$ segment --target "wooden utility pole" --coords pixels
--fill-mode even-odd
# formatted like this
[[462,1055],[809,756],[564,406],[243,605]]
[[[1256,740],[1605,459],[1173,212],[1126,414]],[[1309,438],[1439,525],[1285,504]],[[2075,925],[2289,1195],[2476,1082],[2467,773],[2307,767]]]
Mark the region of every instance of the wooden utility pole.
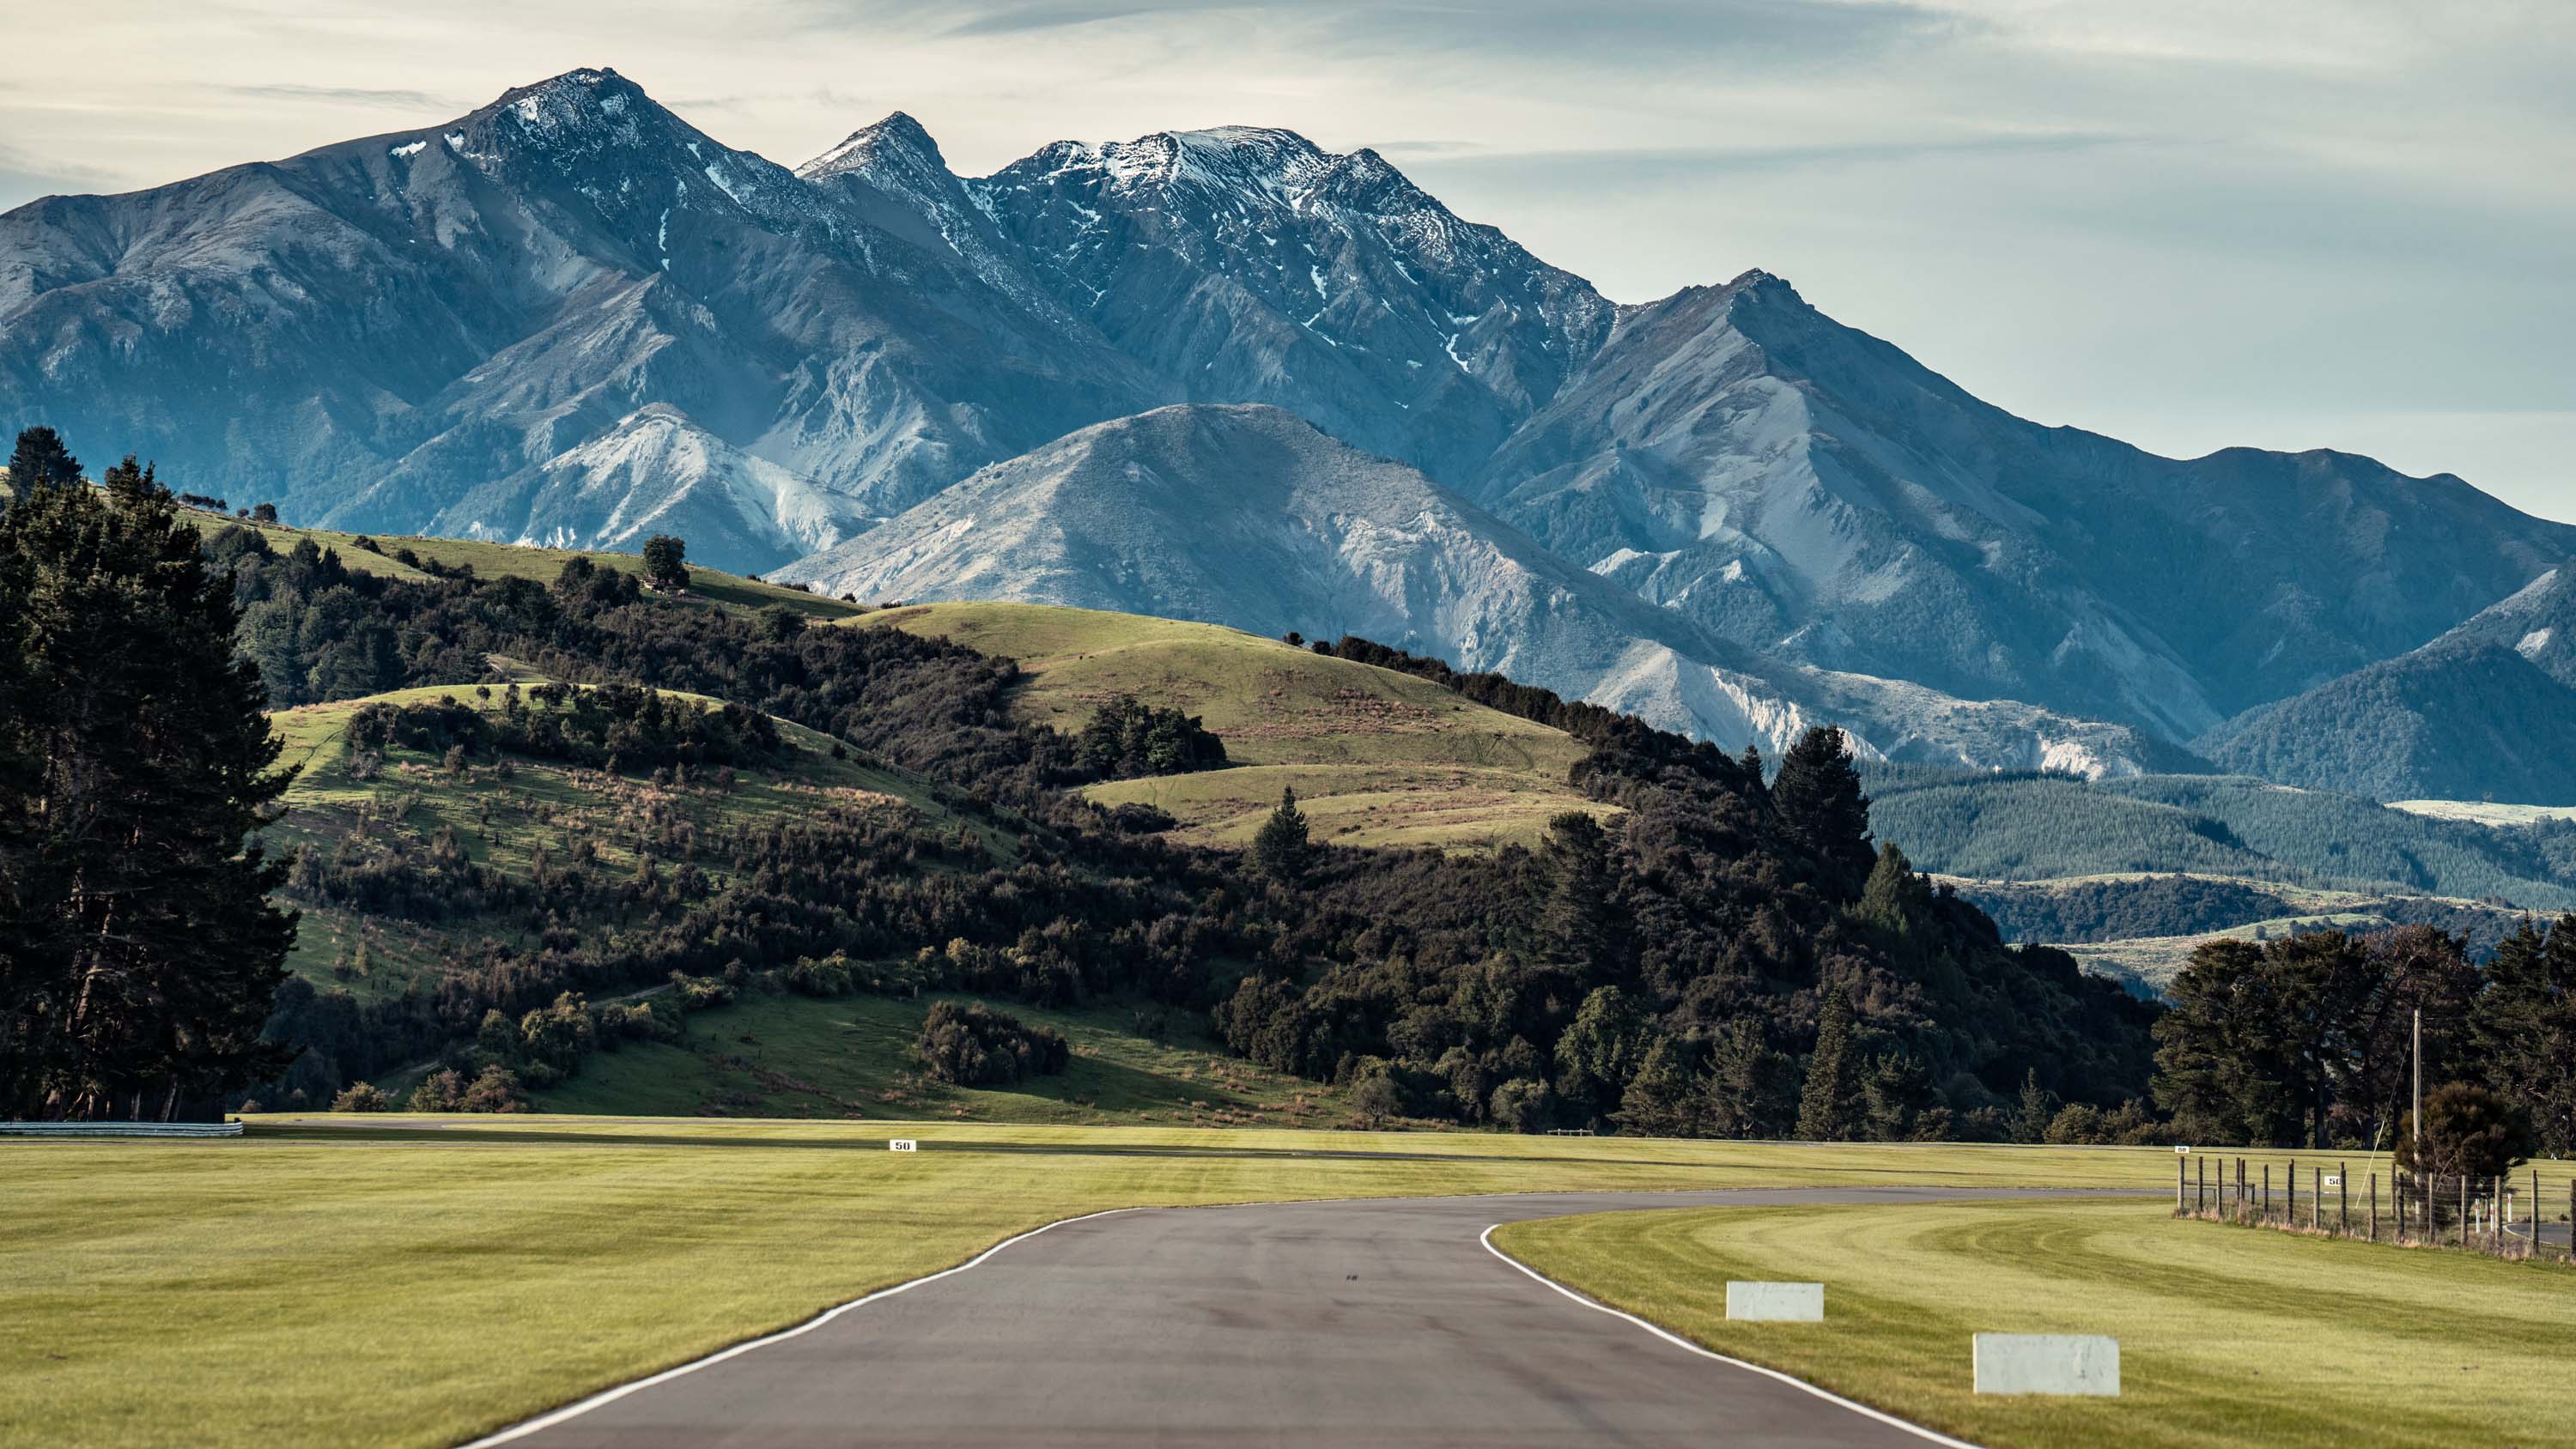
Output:
[[2418,1169],[2421,1170],[2422,1093],[2421,1011],[2419,1006],[2412,1013],[2412,1087],[2411,1140]]

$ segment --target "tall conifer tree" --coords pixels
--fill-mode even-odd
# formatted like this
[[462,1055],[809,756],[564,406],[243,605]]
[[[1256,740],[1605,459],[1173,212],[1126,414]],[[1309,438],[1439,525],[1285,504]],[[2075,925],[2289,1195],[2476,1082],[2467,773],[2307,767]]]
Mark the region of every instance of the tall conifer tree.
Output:
[[296,922],[266,899],[284,872],[252,840],[287,783],[256,668],[233,652],[237,613],[228,578],[205,569],[197,535],[149,471],[128,458],[92,489],[54,481],[25,492],[0,521],[0,1112],[37,1117],[165,1116],[283,1067],[260,1041]]
[[1804,1141],[1854,1141],[1863,1135],[1866,1124],[1864,1064],[1855,1041],[1855,1015],[1847,993],[1839,986],[1829,989],[1820,1011],[1818,1038],[1809,1062],[1797,1125],[1797,1136]]
[[1785,755],[1769,793],[1790,833],[1812,856],[1828,868],[1833,885],[1845,901],[1856,896],[1876,859],[1868,840],[1868,804],[1847,743],[1840,729],[1822,726],[1808,729]]

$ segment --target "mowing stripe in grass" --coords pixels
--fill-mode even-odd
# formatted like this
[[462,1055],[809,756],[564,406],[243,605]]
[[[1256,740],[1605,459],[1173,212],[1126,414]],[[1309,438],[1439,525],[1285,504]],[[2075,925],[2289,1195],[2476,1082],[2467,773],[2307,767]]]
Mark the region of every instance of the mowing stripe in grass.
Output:
[[1715,1352],[1672,1333],[1640,1317],[1606,1305],[1541,1274],[1492,1245],[1491,1234],[1505,1224],[1497,1223],[1486,1228],[1478,1240],[1488,1253],[1527,1276],[1580,1305],[1619,1318],[1667,1342],[1705,1358],[1775,1380],[1859,1414],[1951,1449],[1980,1449],[1976,1445],[1903,1420],[1777,1370]]

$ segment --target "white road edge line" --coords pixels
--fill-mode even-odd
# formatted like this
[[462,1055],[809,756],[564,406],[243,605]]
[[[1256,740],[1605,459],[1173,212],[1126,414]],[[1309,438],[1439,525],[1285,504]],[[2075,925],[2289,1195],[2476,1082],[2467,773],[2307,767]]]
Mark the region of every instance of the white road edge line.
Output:
[[777,1342],[801,1336],[853,1310],[973,1268],[1006,1249],[1055,1228],[1092,1219],[1142,1210],[1136,1207],[1124,1207],[1061,1219],[1001,1241],[963,1264],[903,1282],[828,1309],[796,1326],[730,1346],[701,1358],[614,1387],[461,1445],[458,1449],[480,1449],[505,1444],[555,1426],[635,1393]]
[[1715,1352],[1633,1314],[1609,1306],[1553,1280],[1518,1261],[1492,1244],[1490,1234],[1506,1224],[1496,1223],[1480,1233],[1479,1242],[1492,1255],[1528,1277],[1584,1307],[1619,1318],[1663,1340],[1705,1358],[1765,1376],[1856,1413],[1950,1449],[1982,1449],[1978,1445],[1934,1431],[1857,1402],[1780,1371]]

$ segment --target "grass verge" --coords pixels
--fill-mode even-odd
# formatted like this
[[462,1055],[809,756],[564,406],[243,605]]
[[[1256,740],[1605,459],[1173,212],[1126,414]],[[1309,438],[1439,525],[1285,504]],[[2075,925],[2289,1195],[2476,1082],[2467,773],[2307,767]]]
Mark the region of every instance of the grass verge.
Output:
[[[1721,1352],[1781,1369],[1841,1394],[1998,1449],[2088,1449],[2096,1445],[2475,1446],[2565,1444],[2576,1432],[2567,1386],[2576,1374],[2576,1340],[2566,1330],[2576,1275],[2563,1267],[2219,1227],[2171,1218],[2164,1203],[2130,1201],[2057,1201],[1804,1208],[1699,1209],[1593,1215],[1514,1224],[1494,1234],[1495,1244],[1544,1274]],[[1978,1397],[1972,1393],[1970,1336],[1977,1331],[2109,1334],[2121,1340],[2122,1395],[2118,1400]],[[1738,1323],[1724,1318],[1728,1279],[1824,1281],[1828,1316],[1823,1324]]]
[[[569,1119],[444,1118],[439,1131],[304,1129],[264,1120],[244,1139],[191,1142],[0,1142],[10,1212],[0,1254],[0,1443],[239,1446],[448,1443],[808,1316],[826,1306],[962,1261],[996,1241],[1053,1219],[1111,1207],[1440,1193],[1908,1182],[2002,1185],[2155,1186],[2170,1169],[2162,1151],[1764,1144],[1235,1130]],[[923,1138],[917,1154],[884,1151],[889,1134]]]

